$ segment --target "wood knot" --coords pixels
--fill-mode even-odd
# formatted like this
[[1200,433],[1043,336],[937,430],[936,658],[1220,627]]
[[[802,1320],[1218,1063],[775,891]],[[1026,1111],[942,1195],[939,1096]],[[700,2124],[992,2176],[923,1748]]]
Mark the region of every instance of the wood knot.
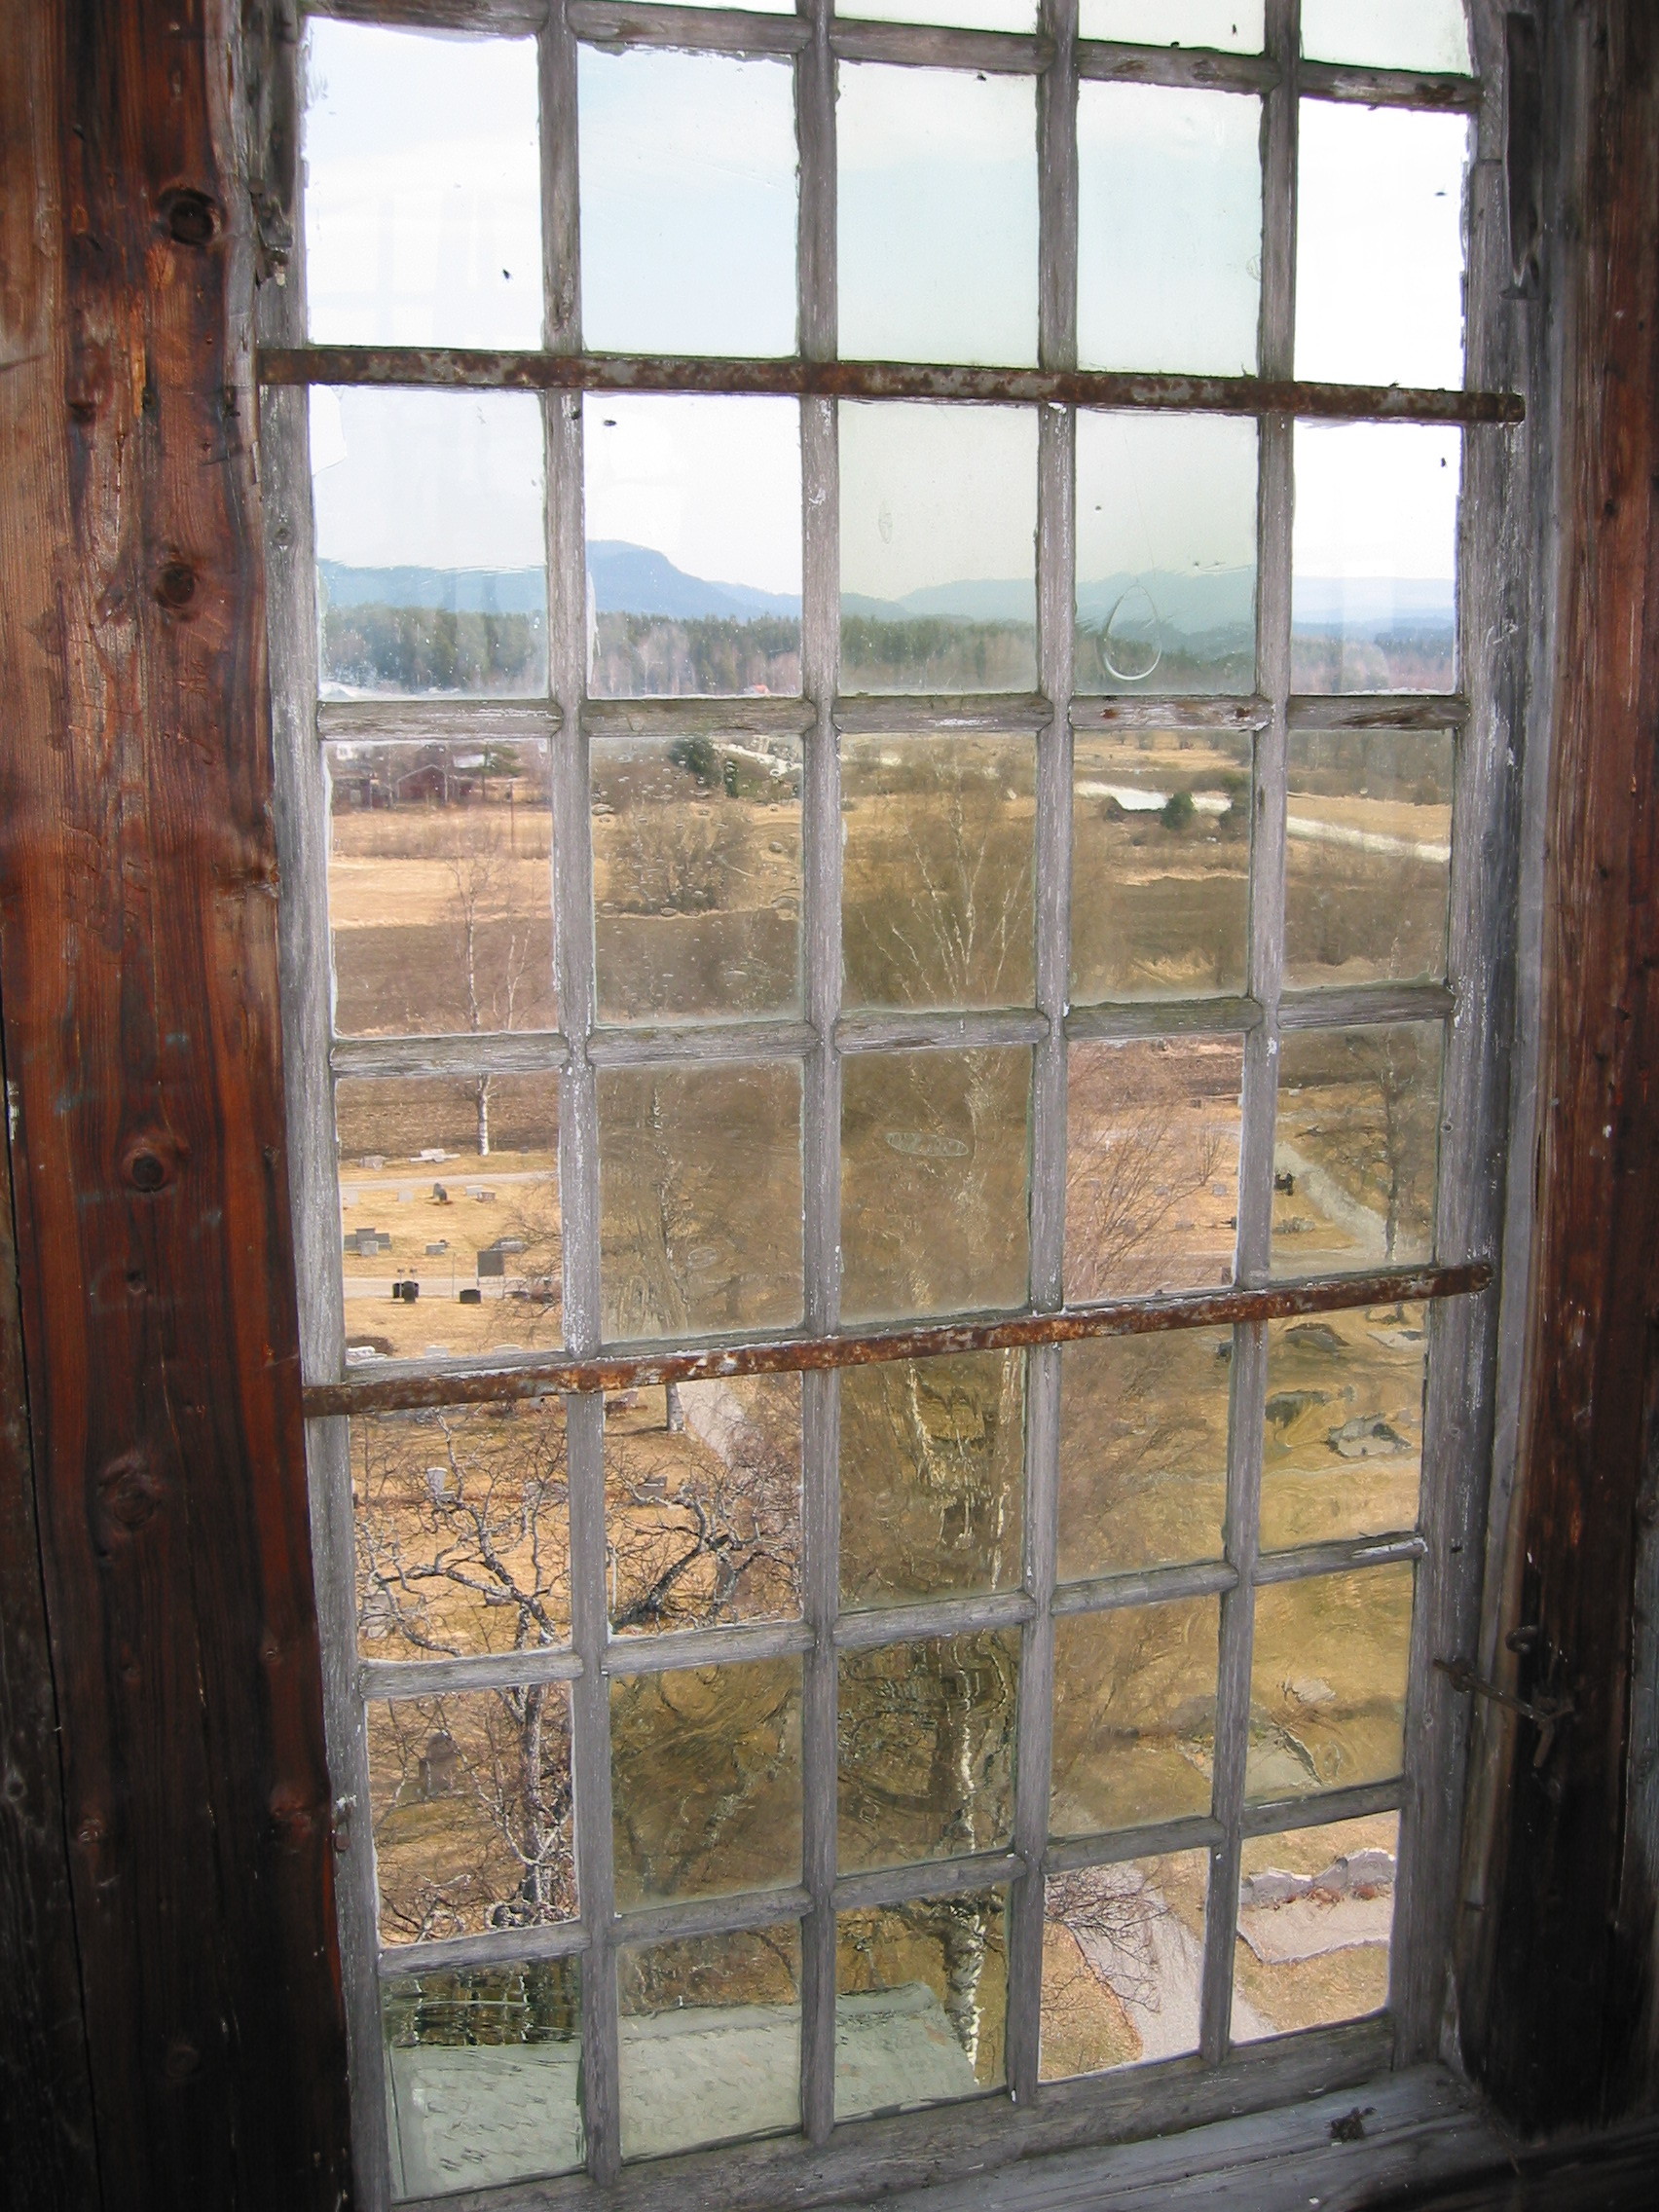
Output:
[[156,578],[155,595],[161,606],[177,613],[189,607],[193,601],[197,590],[197,575],[192,564],[180,559],[171,559],[163,566]]
[[199,2070],[201,2062],[200,2052],[192,2041],[184,2035],[177,2035],[169,2039],[163,2067],[168,2083],[179,2084],[190,2080]]
[[165,1483],[141,1449],[119,1455],[102,1469],[97,1478],[98,1509],[104,1538],[117,1541],[135,1535],[153,1517],[165,1499]]
[[176,1178],[183,1148],[164,1131],[143,1131],[132,1137],[125,1148],[121,1165],[122,1175],[130,1188],[146,1196],[155,1195],[170,1185]]
[[206,246],[212,240],[219,225],[218,208],[209,197],[194,188],[176,187],[164,193],[159,203],[163,225],[175,242],[194,247]]

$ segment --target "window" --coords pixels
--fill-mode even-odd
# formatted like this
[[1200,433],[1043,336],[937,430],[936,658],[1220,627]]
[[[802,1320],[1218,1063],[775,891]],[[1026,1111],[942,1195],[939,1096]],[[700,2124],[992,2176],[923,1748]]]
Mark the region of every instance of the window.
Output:
[[369,2202],[628,2163],[752,2135],[858,2146],[842,2122],[957,2101],[980,2159],[1113,2127],[1127,2069],[1143,2115],[1272,2042],[1250,2095],[1431,2049],[1454,1762],[1430,1670],[1475,1572],[1455,1530],[1464,1317],[1490,1276],[1468,1149],[1485,1114],[1480,849],[1496,805],[1470,597],[1493,554],[1459,493],[1519,404],[1464,379],[1487,269],[1463,270],[1473,78],[1456,6],[1375,11],[1257,9],[1054,4],[729,13],[569,1],[455,10],[465,36],[313,17],[308,41],[306,239],[261,349],[285,872],[286,1015],[320,1599],[330,1647],[358,2124]]

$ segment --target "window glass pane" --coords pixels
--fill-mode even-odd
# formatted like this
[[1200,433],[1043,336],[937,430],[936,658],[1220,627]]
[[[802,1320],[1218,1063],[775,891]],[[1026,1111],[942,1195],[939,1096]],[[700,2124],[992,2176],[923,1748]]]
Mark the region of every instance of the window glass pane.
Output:
[[334,1027],[339,1034],[479,1033],[556,1028],[558,1016],[553,964],[550,788],[546,746],[536,740],[464,745],[338,746],[327,750],[330,796],[328,898],[335,987]]
[[802,1313],[799,1070],[792,1063],[601,1070],[598,1076],[603,1327],[606,1338],[618,1341],[795,1324]]
[[599,394],[583,400],[587,565],[591,608],[589,692],[600,696],[799,692],[801,495],[798,402],[787,399],[701,395]]
[[1076,683],[1085,692],[1249,693],[1254,683],[1256,567],[1257,435],[1255,423],[1225,418],[1142,415],[1080,411],[1077,420],[1077,599]]
[[945,692],[1028,689],[1035,684],[1035,558],[1037,424],[1034,409],[843,402],[839,408],[842,689],[870,692]]
[[1386,1814],[1243,1841],[1231,2037],[1237,2044],[1363,2016],[1386,2006],[1398,1856],[1398,1815]]
[[965,1594],[1013,1588],[1020,1578],[1025,1364],[1022,1354],[991,1352],[847,1369],[840,1382],[841,1602],[847,1605],[891,1604],[938,1594]]
[[1087,39],[1239,52],[1260,52],[1264,44],[1262,0],[1080,0],[1079,34]]
[[1462,218],[1471,125],[1465,117],[1304,99],[1300,116],[1295,360],[1299,378],[1372,385],[1457,387],[1463,383]]
[[1219,1605],[1214,1599],[1194,1599],[1060,1617],[1056,1622],[1051,1833],[1056,1837],[1091,1835],[1210,1811],[1218,1666]]
[[1471,67],[1463,0],[1366,0],[1362,7],[1349,0],[1302,0],[1302,45],[1305,55],[1324,60],[1434,72],[1464,73]]
[[1078,87],[1078,356],[1081,367],[1252,376],[1256,370],[1262,246],[1260,100],[1248,94],[1087,80]]
[[793,1922],[754,1930],[623,1948],[618,1952],[621,2151],[626,2159],[652,2157],[691,2147],[793,2130],[799,2124],[799,1931]]
[[306,290],[310,336],[318,343],[532,348],[541,344],[543,315],[536,48],[531,39],[441,37],[313,18],[308,26],[304,133]]
[[1292,987],[1369,981],[1437,979],[1445,976],[1455,750],[1451,733],[1293,732],[1288,739],[1285,981]]
[[838,1866],[842,1873],[1006,1848],[1012,1835],[1014,1728],[1019,1644],[1017,1630],[943,1638],[842,1654],[839,1663],[839,1795]]
[[1395,424],[1329,425],[1300,424],[1295,432],[1296,495],[1293,539],[1293,684],[1302,692],[1451,691],[1456,682],[1456,572],[1461,436],[1456,428]]
[[598,1008],[602,1022],[626,1022],[791,1014],[799,1004],[801,867],[801,744],[797,739],[735,731],[594,741],[590,752]]
[[800,1660],[783,1659],[682,1670],[612,1680],[610,1717],[615,1896],[619,1910],[684,1898],[790,1886],[801,1881]]
[[1270,1324],[1261,1519],[1261,1544],[1270,1551],[1343,1538],[1407,1530],[1417,1524],[1419,1493],[1425,1331],[1421,1305],[1400,1306]]
[[795,347],[796,153],[789,61],[639,49],[608,54],[585,45],[578,50],[583,343],[595,350],[729,355],[788,355]]
[[1233,1331],[1183,1330],[1071,1345],[1062,1350],[1057,1573],[1061,1582],[1219,1557],[1225,1507]]
[[568,1696],[563,1683],[367,1703],[366,1714],[381,1941],[394,1945],[570,1920],[576,1912]]
[[846,1323],[1024,1305],[1028,1278],[1027,1170],[1031,1052],[1000,1048],[966,1051],[878,1052],[849,1056],[842,1065],[842,1319]]
[[850,1007],[984,1008],[1030,1004],[1034,995],[1033,893],[1036,749],[1031,738],[929,737],[847,737],[842,740],[842,823],[843,1006]]
[[1035,80],[1030,77],[843,62],[837,68],[836,141],[839,350],[843,358],[1022,364],[1036,361],[1038,221]]
[[1025,33],[1034,31],[1037,24],[1037,0],[836,0],[835,15],[846,19],[871,19]]
[[1057,2080],[1192,2052],[1198,2049],[1208,1854],[1198,1850],[1050,1876],[1046,1886],[1041,2015],[1041,2079]]
[[1281,1041],[1275,1137],[1272,1267],[1278,1275],[1358,1271],[1426,1262],[1432,1251],[1443,1031],[1439,1023],[1289,1033]]
[[539,402],[532,393],[317,388],[311,402],[322,695],[329,699],[373,694],[544,694],[547,681],[542,424]]
[[401,2177],[395,2194],[423,2198],[576,2170],[584,2163],[586,2148],[580,2102],[580,1960],[568,1957],[397,1976],[382,1985],[395,2174]]
[[724,1622],[795,1616],[800,1610],[800,1386],[798,1377],[785,1374],[626,1389],[606,1399],[604,1434],[611,1628],[614,1634],[707,1627]]
[[350,1423],[350,1469],[357,1540],[358,1644],[361,1657],[381,1661],[532,1649],[568,1643],[570,1636],[569,1481],[563,1401],[549,1400],[483,1407],[453,1407],[355,1417]]
[[1118,731],[1098,734],[1086,729],[1075,733],[1072,830],[1072,990],[1074,1003],[1189,998],[1242,991],[1245,983],[1250,855],[1251,742],[1248,736],[1216,731]]
[[1231,1282],[1236,1233],[1242,1047],[1236,1040],[1073,1045],[1067,1097],[1065,1285],[1068,1304]]
[[1355,1573],[1325,1576],[1260,1588],[1256,1594],[1246,1795],[1251,1801],[1270,1800],[1389,1779],[1400,1772],[1415,1569],[1407,1563]]
[[528,1077],[482,1076],[413,1080],[342,1080],[336,1087],[348,1365],[385,1357],[466,1357],[497,1350],[549,1349],[562,1343],[563,1254],[558,1177],[558,1078],[551,1074]]
[[960,2099],[1000,2086],[1004,2081],[1007,1986],[1006,1889],[996,1888],[904,1904],[844,1912],[837,1916],[835,2116],[838,2120]]

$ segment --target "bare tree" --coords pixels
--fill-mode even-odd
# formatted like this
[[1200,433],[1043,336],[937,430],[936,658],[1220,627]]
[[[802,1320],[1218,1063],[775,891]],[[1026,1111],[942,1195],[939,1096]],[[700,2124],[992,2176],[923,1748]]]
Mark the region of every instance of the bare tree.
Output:
[[[496,826],[474,823],[466,850],[450,855],[447,865],[453,884],[451,905],[457,931],[457,951],[463,1007],[469,1034],[513,1030],[534,949],[531,931],[512,924],[513,904],[507,861]],[[491,1145],[490,1108],[493,1078],[487,1073],[477,1076],[470,1085],[475,1108],[477,1151],[481,1158],[489,1156]],[[505,942],[498,942],[505,925]]]
[[1068,1298],[1088,1300],[1141,1289],[1157,1262],[1159,1240],[1177,1211],[1208,1188],[1230,1149],[1228,1133],[1192,1087],[1191,1061],[1165,1057],[1154,1048],[1119,1047],[1074,1056],[1068,1133],[1066,1239]]
[[1427,1039],[1419,1026],[1400,1025],[1345,1033],[1297,1071],[1300,1088],[1312,1094],[1312,1115],[1297,1133],[1361,1203],[1381,1212],[1385,1261],[1393,1263],[1404,1229],[1419,1243],[1425,1241],[1435,1174],[1439,1078],[1438,1039]]

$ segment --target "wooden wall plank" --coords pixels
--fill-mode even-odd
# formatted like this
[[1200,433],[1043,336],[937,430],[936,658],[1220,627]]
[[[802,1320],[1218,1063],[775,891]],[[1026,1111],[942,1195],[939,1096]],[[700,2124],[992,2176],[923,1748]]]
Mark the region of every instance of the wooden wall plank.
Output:
[[1539,11],[1543,83],[1554,97],[1539,347],[1564,328],[1554,486],[1541,525],[1545,543],[1559,528],[1552,719],[1554,752],[1547,813],[1538,1140],[1534,1169],[1537,1211],[1517,1494],[1508,1536],[1504,1605],[1492,1645],[1510,1688],[1571,1696],[1575,1713],[1543,1756],[1534,1725],[1484,1714],[1483,1859],[1470,1869],[1461,1976],[1463,2048],[1499,2106],[1530,2129],[1589,2120],[1657,2090],[1649,2070],[1627,2063],[1637,2020],[1654,1993],[1652,1851],[1623,1854],[1634,1759],[1653,1756],[1630,1736],[1644,1410],[1659,1297],[1659,18],[1646,0],[1594,0],[1580,9]]
[[344,2041],[333,1926],[330,1811],[310,1565],[279,1054],[270,745],[248,334],[254,262],[238,162],[240,29],[231,0],[0,0],[0,52],[11,87],[0,148],[0,1001],[15,1120],[13,1150],[24,1345],[92,2086],[105,2201],[111,2206],[337,2206],[350,2191]]

